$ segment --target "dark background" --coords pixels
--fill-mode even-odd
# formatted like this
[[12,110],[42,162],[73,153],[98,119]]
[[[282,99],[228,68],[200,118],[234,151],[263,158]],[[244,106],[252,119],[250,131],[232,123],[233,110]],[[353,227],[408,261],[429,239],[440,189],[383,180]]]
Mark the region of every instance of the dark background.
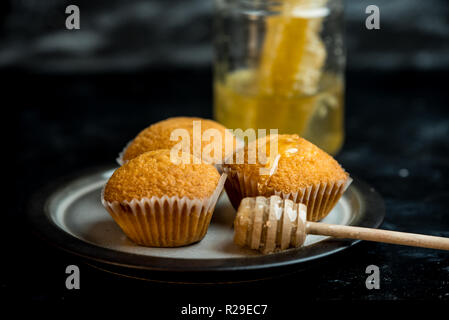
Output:
[[[211,44],[213,0],[95,0],[79,0],[75,1],[59,0],[2,0],[4,9],[0,34],[3,38],[0,45],[0,67],[16,66],[45,73],[52,73],[133,72],[146,68],[165,66],[197,68],[210,68],[213,53]],[[448,67],[449,59],[449,6],[446,0],[378,0],[374,1],[364,0],[351,1],[345,0],[346,36],[348,51],[348,69],[396,70],[405,69],[431,70]],[[369,32],[365,27],[365,8],[371,4],[377,5],[381,12],[381,32]],[[65,7],[70,4],[78,4],[81,14],[81,29],[76,31],[65,30]]]
[[[175,115],[212,116],[212,51],[211,42],[212,0],[130,1],[63,1],[11,0],[2,2],[0,33],[0,63],[2,126],[4,146],[4,194],[1,289],[3,297],[25,301],[87,301],[107,299],[143,300],[154,309],[165,307],[171,319],[178,315],[179,306],[187,304],[272,303],[272,314],[291,309],[278,302],[284,296],[279,293],[295,291],[287,300],[312,305],[324,300],[342,300],[356,302],[376,300],[398,300],[449,301],[449,254],[441,251],[364,242],[346,251],[322,260],[305,271],[254,283],[217,285],[180,285],[145,282],[119,277],[92,268],[79,258],[64,253],[33,236],[25,217],[33,195],[62,177],[101,165],[113,165],[117,154],[136,133],[153,122]],[[382,228],[449,237],[449,96],[448,92],[449,50],[449,5],[446,0],[418,1],[346,1],[346,37],[348,46],[346,113],[346,143],[337,158],[350,173],[361,178],[378,190],[384,198],[387,212]],[[365,9],[368,4],[377,4],[381,10],[381,31],[367,31],[364,25]],[[76,3],[81,8],[81,30],[71,31],[65,29],[65,6]],[[75,264],[81,268],[81,291],[65,290],[65,266]],[[372,263],[381,268],[381,290],[365,289],[365,268]]]

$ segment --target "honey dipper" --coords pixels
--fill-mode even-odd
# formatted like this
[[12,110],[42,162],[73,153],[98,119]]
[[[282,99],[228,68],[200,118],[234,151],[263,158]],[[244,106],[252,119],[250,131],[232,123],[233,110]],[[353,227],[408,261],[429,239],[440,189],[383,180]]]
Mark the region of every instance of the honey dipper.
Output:
[[278,196],[264,197],[246,197],[240,203],[234,223],[235,232],[233,241],[238,245],[258,250],[264,253],[268,253],[293,247],[300,247],[304,242],[307,234],[330,236],[337,238],[355,239],[436,249],[449,250],[449,238],[440,237],[409,233],[352,226],[328,224],[319,222],[306,222],[307,210],[306,205],[295,203],[291,200],[282,199]]

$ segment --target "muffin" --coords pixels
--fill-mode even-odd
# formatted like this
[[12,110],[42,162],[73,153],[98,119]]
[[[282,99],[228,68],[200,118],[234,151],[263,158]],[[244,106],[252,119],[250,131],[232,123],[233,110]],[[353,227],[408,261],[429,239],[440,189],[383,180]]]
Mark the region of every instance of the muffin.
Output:
[[116,170],[106,184],[102,193],[102,202],[105,208],[127,236],[134,242],[140,245],[158,247],[174,247],[186,245],[200,241],[206,234],[216,202],[222,190],[226,175],[220,176],[215,167],[207,163],[193,164],[194,156],[188,154],[184,155],[191,163],[174,164],[170,158],[170,150],[162,149],[144,153],[134,158]]
[[[236,153],[233,157],[233,163],[224,164],[223,169],[228,176],[225,188],[233,206],[237,209],[242,199],[248,197],[277,195],[284,199],[290,199],[297,203],[304,203],[307,207],[307,220],[312,221],[317,221],[322,219],[330,212],[352,180],[342,167],[328,154],[313,144],[297,135],[271,135],[259,139],[247,145],[243,150],[243,155]],[[258,154],[266,155],[266,160]],[[257,154],[257,159],[253,156]]]
[[[158,122],[148,127],[142,131],[128,144],[118,160],[121,165],[130,160],[145,152],[160,149],[171,149],[182,141],[176,133],[172,141],[171,136],[178,128],[188,134],[185,146],[188,150],[182,148],[182,151],[192,154],[208,163],[215,164],[219,164],[223,163],[225,159],[233,153],[237,145],[237,141],[233,134],[222,125],[212,120],[189,117],[174,117]],[[211,132],[219,135],[219,137],[207,137]],[[194,134],[194,125],[198,128]],[[211,148],[215,145],[217,150]],[[194,138],[196,143],[194,144]]]

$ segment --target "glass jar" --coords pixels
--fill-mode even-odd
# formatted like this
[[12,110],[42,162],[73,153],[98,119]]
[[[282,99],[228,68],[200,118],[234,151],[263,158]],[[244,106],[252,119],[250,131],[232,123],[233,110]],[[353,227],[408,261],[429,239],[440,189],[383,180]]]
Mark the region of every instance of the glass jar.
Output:
[[278,129],[280,133],[296,133],[314,143],[334,156],[342,146],[344,135],[343,113],[344,107],[344,76],[345,56],[343,38],[343,7],[342,0],[215,0],[214,35],[215,56],[214,65],[214,118],[231,129]]

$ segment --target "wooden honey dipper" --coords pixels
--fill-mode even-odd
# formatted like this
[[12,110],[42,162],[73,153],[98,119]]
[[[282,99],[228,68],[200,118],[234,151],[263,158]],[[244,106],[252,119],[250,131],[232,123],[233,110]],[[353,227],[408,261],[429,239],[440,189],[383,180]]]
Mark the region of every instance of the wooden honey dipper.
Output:
[[318,222],[306,222],[307,210],[306,205],[295,203],[291,200],[282,199],[278,196],[264,197],[260,196],[244,198],[240,203],[234,223],[235,232],[233,241],[238,245],[258,250],[264,253],[270,253],[276,250],[282,250],[292,247],[300,247],[304,242],[307,234],[330,236],[337,238],[357,239],[403,245],[445,250],[449,250],[449,238],[440,237],[417,234],[351,226],[329,224]]

